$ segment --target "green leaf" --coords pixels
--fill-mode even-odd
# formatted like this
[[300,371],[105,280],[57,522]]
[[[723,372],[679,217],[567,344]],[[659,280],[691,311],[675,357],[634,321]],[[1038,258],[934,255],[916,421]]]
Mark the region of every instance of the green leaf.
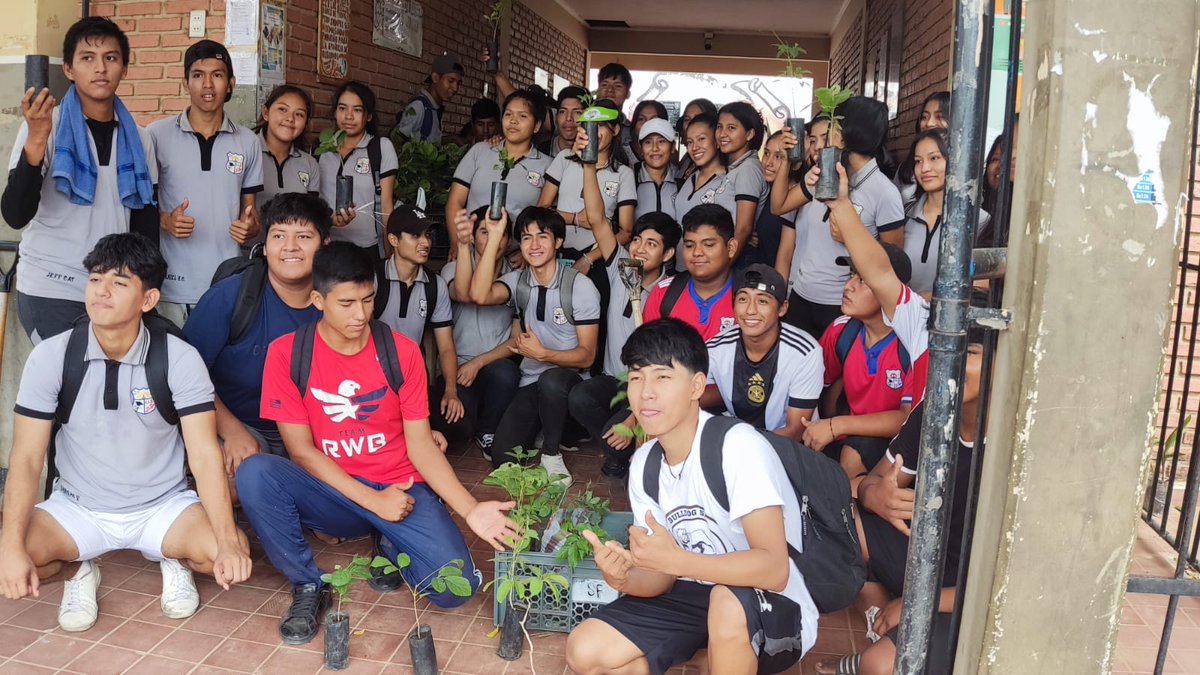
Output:
[[543,587],[544,582],[538,578],[534,578],[529,583],[529,587],[531,595],[536,597],[542,593]]
[[332,575],[328,573],[325,573],[320,576],[320,578],[323,583],[330,584],[332,581]]
[[440,594],[446,592],[446,583],[444,579],[440,577],[436,577],[430,582],[430,586],[432,587],[435,592]]
[[446,578],[446,583],[451,593],[458,597],[469,597],[472,593],[471,584],[467,579],[461,576],[450,576]]
[[411,559],[409,555],[405,553],[401,552],[397,555],[396,566],[402,569],[409,567],[411,563]]
[[377,568],[386,567],[392,565],[392,562],[387,558],[383,556],[375,556],[370,563],[371,568]]
[[506,578],[501,580],[496,588],[496,598],[502,602],[507,600],[510,596],[513,589],[514,582],[511,578]]

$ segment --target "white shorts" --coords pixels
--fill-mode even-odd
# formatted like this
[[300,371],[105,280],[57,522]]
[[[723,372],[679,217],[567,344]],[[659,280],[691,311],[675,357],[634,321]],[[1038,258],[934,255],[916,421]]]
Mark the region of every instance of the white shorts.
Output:
[[163,560],[162,544],[168,531],[185,509],[200,501],[194,490],[184,490],[151,507],[136,511],[121,513],[110,513],[94,511],[84,508],[57,490],[45,501],[36,505],[56,520],[73,540],[79,551],[78,561],[89,560],[111,551],[131,549],[136,550],[153,560]]

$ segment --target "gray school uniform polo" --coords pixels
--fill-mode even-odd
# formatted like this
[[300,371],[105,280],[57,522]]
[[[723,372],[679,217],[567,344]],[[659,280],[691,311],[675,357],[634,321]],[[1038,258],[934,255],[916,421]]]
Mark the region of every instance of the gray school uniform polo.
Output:
[[[699,173],[695,172],[681,184],[675,197],[675,217],[681,225],[684,218],[691,209],[702,204],[717,204],[727,209],[736,221],[736,190],[732,177],[727,173],[716,174],[701,185],[696,184]],[[675,259],[675,263],[677,271],[685,271],[684,243],[681,236]]]
[[320,194],[320,174],[316,159],[310,154],[293,145],[283,163],[278,162],[267,146],[263,134],[258,134],[262,149],[262,166],[263,190],[256,195],[256,207],[261,210],[266,203],[279,194],[288,193],[305,193]]
[[[431,277],[423,267],[419,269],[415,280],[411,288],[400,281],[393,257],[384,262],[385,277],[390,285],[387,303],[380,318],[394,330],[420,345],[427,325],[431,328],[451,326],[453,322],[449,292],[446,282],[436,275]],[[425,287],[429,282],[437,285],[435,307],[429,309]]]
[[[573,151],[563,151],[554,158],[546,172],[546,180],[558,186],[557,209],[562,212],[577,213],[585,208],[583,197],[583,168],[581,163],[572,158]],[[624,206],[637,206],[637,185],[632,171],[628,166],[611,164],[605,167],[598,167],[597,175],[607,219],[613,220],[618,208]],[[568,223],[563,248],[583,252],[595,244],[595,238],[591,231]]]
[[162,302],[194,305],[209,287],[214,272],[221,262],[239,254],[239,244],[230,236],[230,224],[240,217],[240,195],[257,193],[263,189],[261,143],[250,129],[235,124],[227,113],[217,134],[212,139],[204,139],[194,132],[185,111],[175,116],[154,122],[147,128],[154,142],[159,172],[158,194],[160,212],[172,212],[187,198],[189,204],[186,213],[195,219],[195,226],[190,237],[179,239],[164,233],[160,238],[160,247],[168,265],[167,275],[162,288]]
[[[797,225],[797,239],[805,237],[804,257],[799,266],[799,277],[793,288],[799,296],[813,303],[825,305],[840,305],[845,284],[849,277],[849,268],[836,265],[835,258],[848,254],[844,245],[833,240],[826,220],[827,208],[820,204],[817,208],[802,209]],[[906,223],[899,191],[879,168],[874,159],[849,177],[850,197],[868,231],[875,237],[880,232],[902,227]]]
[[[486,142],[480,142],[471,147],[456,167],[453,181],[469,189],[465,210],[470,213],[483,206],[490,204],[492,183],[500,181],[503,167],[499,157],[500,147],[493,148]],[[552,159],[531,145],[530,152],[512,168],[504,182],[508,184],[506,199],[506,208],[509,213],[510,222],[514,222],[526,207],[536,205],[545,182],[546,171]]]
[[[756,203],[756,218],[769,201],[770,193],[770,186],[766,184],[765,175],[760,161],[755,151],[749,151],[738,160],[728,166],[726,172],[733,182],[735,194],[735,202],[752,201]],[[735,206],[734,218],[736,223],[736,208]]]
[[[620,270],[620,260],[632,258],[627,247],[619,247],[610,260],[603,261],[610,286],[610,298],[606,311],[607,333],[604,360],[604,373],[614,377],[627,370],[620,357],[622,349],[635,328],[629,291],[621,279]],[[643,287],[641,291],[641,305],[644,311],[650,292],[663,277],[663,273],[648,287]]]
[[637,204],[635,210],[635,218],[639,218],[646,213],[659,212],[665,213],[678,221],[675,211],[675,201],[678,190],[674,168],[668,165],[662,186],[657,184],[647,174],[643,165],[639,163],[634,169]]
[[[556,270],[555,278],[548,287],[541,286],[534,275],[530,273],[530,293],[527,306],[523,309],[526,328],[533,333],[547,349],[555,351],[568,351],[579,346],[576,326],[599,324],[601,312],[599,292],[589,278],[581,274],[576,276],[572,292],[572,300],[575,325],[571,325],[566,316],[560,300],[560,285],[563,267],[559,265]],[[552,364],[524,358],[521,363],[521,374],[520,387],[534,383],[542,373],[554,367]],[[521,270],[515,270],[502,275],[498,281],[508,288],[510,295],[507,305],[516,308],[516,291]],[[588,378],[588,368],[577,371],[584,379]]]
[[[912,265],[912,276],[908,286],[918,293],[932,291],[935,278],[940,246],[940,236],[944,217],[940,213],[931,229],[923,214],[928,196],[923,192],[909,208],[906,222],[904,226],[905,235],[903,248],[908,255]],[[980,209],[976,232],[990,221],[990,215]]]
[[[365,133],[359,142],[343,161],[338,151],[327,152],[321,155],[318,161],[320,172],[320,187],[321,195],[331,207],[336,206],[336,176],[343,175],[353,177],[353,202],[357,212],[355,218],[345,227],[334,227],[330,238],[335,241],[348,241],[360,247],[374,246],[378,242],[374,209],[375,199],[375,189],[367,146],[373,136]],[[380,141],[380,180],[394,176],[398,168],[398,162],[394,147],[386,137]]]
[[[43,178],[37,212],[22,232],[19,248],[20,272],[16,279],[17,290],[29,296],[83,302],[88,274],[81,263],[100,238],[110,234],[129,231],[131,211],[122,204],[117,183],[117,154],[119,126],[113,131],[112,156],[107,166],[97,165],[97,179],[94,202],[90,205],[76,205],[55,188],[55,181],[43,179],[52,173],[60,107],[53,110],[52,126],[41,171]],[[157,182],[158,171],[153,144],[147,131],[139,127],[139,132],[151,181]],[[15,139],[9,165],[10,172],[16,168],[28,137],[28,125],[23,121]],[[94,159],[97,155],[96,145],[89,132],[89,147]]]
[[[454,340],[457,357],[460,365],[476,357],[489,352],[510,339],[514,313],[511,305],[482,306],[472,303],[452,303]],[[459,261],[448,261],[439,274],[448,285],[453,284],[456,267]],[[500,262],[501,275],[505,274],[513,270],[505,257]]]
[[[86,372],[68,424],[61,427],[56,436],[58,479],[54,489],[79,505],[93,511],[120,513],[142,509],[156,504],[185,489],[184,444],[179,427],[167,424],[158,412],[148,386],[144,365],[149,347],[149,332],[144,326],[128,353],[117,361],[108,361],[94,334],[89,332]],[[42,420],[53,420],[58,403],[65,354],[71,331],[46,339],[34,347],[25,365],[15,405],[15,413]],[[167,336],[168,381],[179,417],[214,410],[214,391],[202,358],[194,348],[175,336]]]

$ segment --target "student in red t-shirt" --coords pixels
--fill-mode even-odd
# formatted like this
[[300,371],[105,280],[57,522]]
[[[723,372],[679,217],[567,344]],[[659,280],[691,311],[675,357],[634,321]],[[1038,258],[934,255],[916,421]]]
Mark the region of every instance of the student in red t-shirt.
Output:
[[[722,331],[735,325],[732,297],[732,264],[738,253],[738,244],[734,237],[734,222],[728,210],[716,204],[703,204],[690,210],[681,221],[683,233],[683,256],[687,271],[674,277],[664,278],[650,293],[644,311],[644,323],[666,317],[677,318],[694,327],[706,341]],[[667,312],[662,311],[664,300],[669,294],[677,297]]]
[[[315,636],[330,596],[303,532],[306,528],[345,538],[378,533],[383,554],[394,560],[398,551],[410,554],[412,563],[402,574],[413,585],[455,559],[465,561],[464,574],[475,591],[481,581],[467,546],[446,507],[463,516],[473,531],[499,551],[504,538],[513,536],[515,525],[503,515],[514,503],[477,502],[459,482],[430,430],[425,367],[417,344],[371,320],[375,279],[372,261],[367,251],[340,241],[318,251],[313,264],[313,303],[323,314],[321,321],[275,340],[269,347],[264,368],[261,417],[275,421],[291,459],[261,453],[245,459],[236,475],[241,504],[271,561],[293,584],[293,603],[280,624],[280,634],[287,644],[304,644]],[[292,372],[294,342],[311,336],[311,361],[307,381]],[[387,335],[392,341],[402,381],[394,391],[385,372],[387,345],[376,345],[374,335]],[[447,592],[428,596],[439,607],[456,607],[467,600]]]

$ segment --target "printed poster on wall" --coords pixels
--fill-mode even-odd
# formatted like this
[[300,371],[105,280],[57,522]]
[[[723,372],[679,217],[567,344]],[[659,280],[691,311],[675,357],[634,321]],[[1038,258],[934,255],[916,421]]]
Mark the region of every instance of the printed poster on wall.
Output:
[[336,80],[343,80],[348,73],[348,53],[350,32],[351,0],[321,0],[319,18],[317,73],[319,77]]
[[422,53],[423,33],[423,10],[421,4],[413,0],[374,0],[373,43],[380,46],[416,57],[420,57]]
[[262,4],[261,53],[261,73],[264,81],[270,80],[279,83],[284,82],[284,72],[285,50],[284,46],[285,32],[285,7],[271,4]]

